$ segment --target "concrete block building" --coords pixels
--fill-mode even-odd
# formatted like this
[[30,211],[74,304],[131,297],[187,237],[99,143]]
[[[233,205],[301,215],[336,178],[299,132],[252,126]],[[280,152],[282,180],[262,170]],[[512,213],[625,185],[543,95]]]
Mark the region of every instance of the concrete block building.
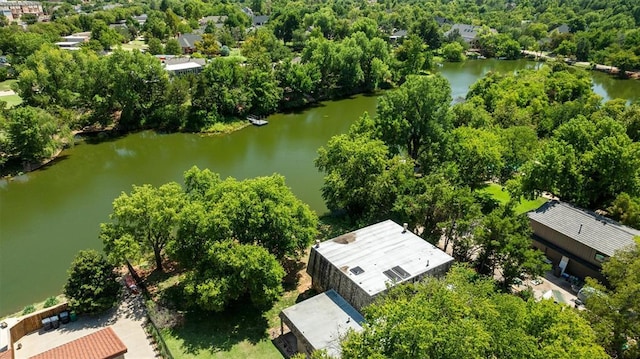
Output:
[[454,259],[444,252],[391,220],[387,220],[340,236],[318,244],[312,248],[307,269],[307,273],[311,276],[314,289],[321,291],[333,289],[358,310],[371,303],[391,285],[404,282],[415,282],[427,276],[440,276],[446,273],[452,264]]

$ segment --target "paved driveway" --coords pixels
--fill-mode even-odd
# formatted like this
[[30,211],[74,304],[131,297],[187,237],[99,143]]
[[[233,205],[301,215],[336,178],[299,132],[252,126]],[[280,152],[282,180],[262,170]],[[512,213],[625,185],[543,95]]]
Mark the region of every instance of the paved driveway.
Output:
[[141,297],[128,296],[117,309],[98,317],[79,316],[77,321],[66,324],[61,324],[60,328],[47,331],[42,330],[26,335],[13,346],[17,348],[18,343],[22,345],[21,349],[15,351],[15,359],[25,359],[97,331],[108,326],[112,328],[128,349],[125,359],[141,359],[156,358],[156,355],[144,329],[143,325],[146,319],[144,306]]

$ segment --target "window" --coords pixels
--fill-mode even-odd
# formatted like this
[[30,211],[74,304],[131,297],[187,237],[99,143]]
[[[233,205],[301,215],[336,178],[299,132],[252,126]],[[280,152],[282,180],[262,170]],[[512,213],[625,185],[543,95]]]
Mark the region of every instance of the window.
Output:
[[606,260],[608,259],[608,255],[607,257],[605,254],[598,252],[596,252],[595,256],[595,260],[598,262],[602,263]]

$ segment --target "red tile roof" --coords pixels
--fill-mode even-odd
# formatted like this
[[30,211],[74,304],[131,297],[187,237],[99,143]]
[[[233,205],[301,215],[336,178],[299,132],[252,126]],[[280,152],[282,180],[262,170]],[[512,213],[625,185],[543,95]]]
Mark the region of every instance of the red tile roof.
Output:
[[0,359],[13,359],[13,349],[9,349],[9,350],[2,352],[0,352]]
[[69,359],[110,359],[115,358],[127,352],[127,348],[111,328],[106,328],[85,336],[32,357],[29,359],[58,359],[62,358]]

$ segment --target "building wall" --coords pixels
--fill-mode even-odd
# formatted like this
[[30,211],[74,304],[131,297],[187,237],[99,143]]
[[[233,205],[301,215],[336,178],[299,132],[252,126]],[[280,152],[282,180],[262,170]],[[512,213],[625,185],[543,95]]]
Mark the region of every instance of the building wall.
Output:
[[574,240],[569,237],[557,232],[554,230],[534,221],[531,221],[531,225],[533,230],[533,233],[555,245],[594,265],[601,267],[601,263],[595,260],[596,250]]
[[[312,278],[312,286],[317,292],[322,292],[333,289],[357,310],[360,311],[364,307],[372,303],[382,292],[371,295],[364,290],[349,278],[348,274],[333,265],[312,247],[309,262],[307,268],[307,272]],[[439,277],[445,275],[451,267],[453,260],[442,265],[431,268],[427,271],[421,274],[408,279],[409,282],[417,282],[427,276]]]
[[[583,279],[587,277],[591,277],[597,279],[602,282],[604,281],[604,276],[599,272],[585,266],[578,262],[574,260],[570,260],[565,271],[567,273]],[[534,240],[533,242],[533,246],[538,249],[542,251],[548,259],[549,258],[553,263],[553,267],[557,266],[560,262],[563,256],[562,254],[551,248],[549,248],[543,244]]]
[[316,248],[312,248],[307,271],[312,278],[312,287],[319,292],[323,292],[333,288],[339,294],[358,311],[365,306],[371,303],[374,298],[367,293],[348,277],[347,274],[334,266],[325,258],[317,253]]

